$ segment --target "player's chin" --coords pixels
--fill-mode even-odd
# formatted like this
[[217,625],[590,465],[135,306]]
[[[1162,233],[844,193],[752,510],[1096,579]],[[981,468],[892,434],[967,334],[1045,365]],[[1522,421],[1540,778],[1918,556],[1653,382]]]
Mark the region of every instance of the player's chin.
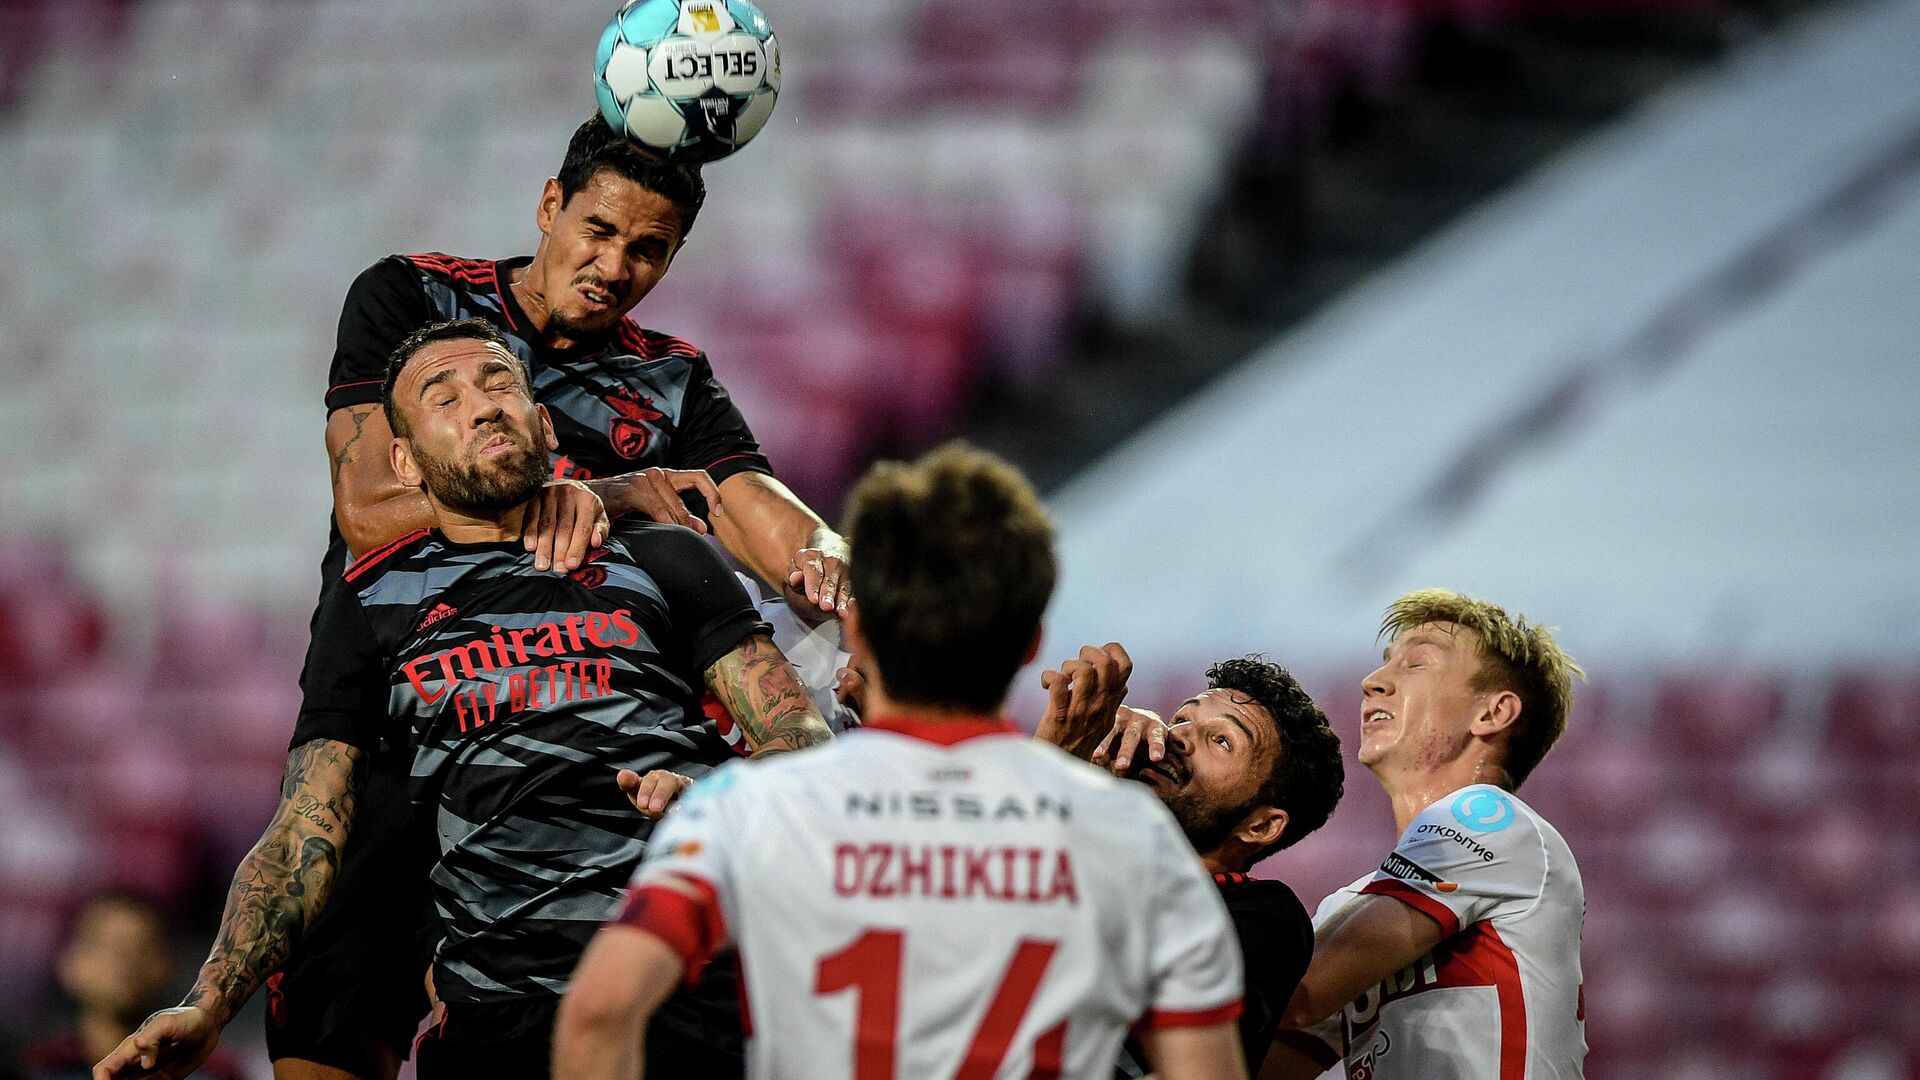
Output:
[[1390,740],[1383,737],[1364,737],[1356,753],[1356,758],[1362,765],[1369,766],[1375,765],[1385,757],[1390,746]]
[[611,329],[630,309],[630,305],[624,305],[618,300],[608,305],[588,305],[583,301],[556,311],[557,321],[565,329],[574,334],[597,334]]

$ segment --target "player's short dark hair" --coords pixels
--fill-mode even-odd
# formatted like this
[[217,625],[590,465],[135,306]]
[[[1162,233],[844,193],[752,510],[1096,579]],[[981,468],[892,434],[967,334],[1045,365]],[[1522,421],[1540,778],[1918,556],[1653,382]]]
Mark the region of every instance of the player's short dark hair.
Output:
[[613,130],[597,113],[577,128],[570,140],[557,178],[565,203],[585,188],[597,172],[605,168],[670,201],[680,213],[679,236],[682,241],[689,234],[707,193],[698,165],[665,162]]
[[888,697],[905,702],[988,713],[1000,708],[1013,677],[1025,661],[1055,584],[1054,526],[1028,480],[999,457],[954,441],[909,464],[886,462],[875,466],[851,493],[847,524],[851,547],[851,576],[860,624]]
[[389,427],[395,436],[408,437],[410,433],[403,415],[396,406],[393,394],[399,376],[408,362],[427,345],[447,340],[477,340],[498,346],[513,359],[521,384],[531,392],[530,378],[525,365],[506,338],[492,324],[481,318],[470,317],[464,319],[432,323],[409,334],[390,355],[381,396],[381,404]]
[[1276,751],[1252,804],[1285,810],[1289,823],[1274,842],[1254,854],[1248,866],[1288,847],[1325,824],[1342,796],[1345,781],[1341,742],[1325,715],[1288,670],[1262,657],[1257,655],[1225,660],[1211,666],[1206,673],[1209,688],[1224,689],[1252,700],[1271,718],[1278,736]]

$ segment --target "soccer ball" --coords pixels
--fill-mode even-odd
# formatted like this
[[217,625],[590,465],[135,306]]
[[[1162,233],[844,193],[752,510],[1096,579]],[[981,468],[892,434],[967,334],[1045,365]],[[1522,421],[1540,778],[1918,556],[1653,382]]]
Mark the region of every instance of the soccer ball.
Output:
[[601,116],[615,130],[673,160],[700,163],[722,158],[741,148],[761,130],[774,108],[781,79],[778,45],[763,14],[748,0],[632,0],[619,11],[601,35],[595,59],[595,86]]

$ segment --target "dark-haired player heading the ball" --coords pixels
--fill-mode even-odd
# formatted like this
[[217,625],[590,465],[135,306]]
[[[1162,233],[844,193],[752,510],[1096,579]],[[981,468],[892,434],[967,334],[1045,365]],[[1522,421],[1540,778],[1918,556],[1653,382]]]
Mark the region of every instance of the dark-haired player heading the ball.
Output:
[[[427,499],[396,477],[387,457],[392,433],[377,401],[388,358],[405,337],[431,322],[479,317],[500,332],[530,371],[535,399],[548,409],[559,445],[525,540],[538,568],[570,572],[606,534],[607,519],[632,514],[707,530],[682,501],[682,491],[705,498],[712,530],[730,552],[759,576],[821,612],[845,607],[844,542],[775,478],[753,434],[701,351],[690,343],[640,327],[627,315],[662,278],[685,243],[706,195],[697,168],[660,164],[594,117],[574,131],[557,175],[546,182],[533,211],[540,237],[532,255],[495,261],[434,254],[388,256],[358,275],[343,304],[325,406],[336,528],[321,578],[336,581],[350,554],[363,554],[431,523]],[[360,826],[332,902],[273,983],[266,1038],[278,1080],[391,1080],[427,1007],[414,940],[416,921],[399,913],[422,906],[418,865],[398,826],[406,817],[405,766],[377,753],[364,795]]]
[[553,1014],[581,948],[616,902],[644,850],[648,824],[613,783],[616,769],[709,768],[734,756],[699,711],[702,687],[719,696],[763,754],[824,742],[828,729],[732,573],[705,541],[684,527],[624,521],[572,576],[540,571],[521,542],[555,442],[546,410],[532,401],[526,367],[485,323],[469,320],[431,327],[405,341],[392,362],[385,412],[400,435],[390,447],[396,474],[425,491],[437,527],[409,534],[359,559],[324,598],[303,678],[304,700],[277,815],[237,871],[216,944],[182,1007],[157,1014],[97,1067],[95,1077],[183,1076],[203,1060],[227,1022],[281,960],[324,905],[357,820],[369,752],[382,740],[405,739],[413,748],[412,795],[437,844],[430,877],[437,927],[432,974],[447,1011],[421,1049],[422,1078],[542,1075]]

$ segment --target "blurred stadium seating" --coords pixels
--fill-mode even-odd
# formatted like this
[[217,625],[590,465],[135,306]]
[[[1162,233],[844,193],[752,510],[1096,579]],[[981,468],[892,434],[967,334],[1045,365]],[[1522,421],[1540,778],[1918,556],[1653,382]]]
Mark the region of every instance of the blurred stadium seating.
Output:
[[[0,429],[13,432],[0,504],[0,1010],[25,1018],[48,1006],[47,958],[75,896],[115,880],[156,890],[201,914],[274,802],[328,505],[320,454],[321,394],[339,303],[354,273],[392,250],[506,257],[529,248],[534,196],[589,106],[584,51],[612,0],[476,0],[451,17],[437,0],[13,0],[0,6],[0,253]],[[1704,0],[1062,0],[819,0],[795,7],[768,2],[789,70],[780,110],[758,144],[707,171],[713,194],[685,253],[640,318],[706,347],[789,483],[827,506],[874,451],[920,446],[951,432],[984,385],[1038,383],[1069,354],[1090,310],[1116,326],[1155,322],[1191,303],[1183,268],[1242,157],[1296,154],[1329,135],[1347,95],[1387,100],[1413,92],[1421,36],[1437,21],[1469,28],[1516,18],[1723,10]],[[1876,1080],[1920,1076],[1920,818],[1911,733],[1920,727],[1920,670],[1671,663],[1603,676],[1583,692],[1574,731],[1523,793],[1564,829],[1586,872],[1592,1076]],[[1270,866],[1310,903],[1369,867],[1392,839],[1375,784],[1356,770],[1346,805],[1325,830]],[[1338,722],[1360,672],[1323,672],[1309,684]]]

